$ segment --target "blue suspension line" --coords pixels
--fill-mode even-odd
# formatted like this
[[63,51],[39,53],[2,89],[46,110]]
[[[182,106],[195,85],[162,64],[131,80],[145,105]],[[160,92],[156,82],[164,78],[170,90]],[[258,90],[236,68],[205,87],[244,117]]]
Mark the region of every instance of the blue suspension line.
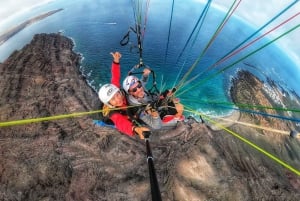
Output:
[[171,28],[173,16],[174,4],[174,0],[172,2],[172,7],[170,20],[169,27],[168,35],[167,44],[165,55],[165,65],[166,63],[167,55],[168,51],[169,43],[171,31]]
[[242,112],[256,114],[264,116],[272,117],[281,119],[286,120],[287,120],[295,122],[300,122],[300,119],[291,117],[287,117],[283,116],[270,114],[256,111],[244,109],[236,108],[227,106],[223,106],[214,104],[209,104],[207,105],[212,105],[216,107],[218,107],[230,109],[237,110]]
[[[201,22],[200,26],[199,27],[196,35],[193,41],[192,46],[193,48],[193,44],[194,44],[198,34],[199,34],[200,31],[204,22],[204,20],[208,11],[212,0],[209,0],[206,4],[196,24],[193,29],[191,34],[190,34],[188,39],[185,44],[185,45],[177,59],[175,64],[177,64],[182,55],[191,39],[196,29],[200,22]],[[173,86],[174,88],[176,84],[182,71],[184,66],[186,62],[186,60],[185,60],[182,65],[178,74],[174,82]]]
[[191,39],[192,36],[201,20],[205,20],[203,18],[207,12],[207,10],[208,10],[212,0],[209,0],[206,4],[199,18],[190,35],[189,36],[188,40],[186,41],[185,45],[177,59],[176,62],[177,63],[181,57],[186,48],[188,44]]
[[233,52],[238,48],[242,46],[243,44],[249,40],[255,35],[258,33],[272,22],[281,15],[289,9],[300,0],[295,0],[294,2],[289,5],[274,17],[270,20],[267,23],[257,30],[243,41],[239,44],[236,46],[231,50],[224,56],[215,63],[216,64],[218,63],[229,55]]

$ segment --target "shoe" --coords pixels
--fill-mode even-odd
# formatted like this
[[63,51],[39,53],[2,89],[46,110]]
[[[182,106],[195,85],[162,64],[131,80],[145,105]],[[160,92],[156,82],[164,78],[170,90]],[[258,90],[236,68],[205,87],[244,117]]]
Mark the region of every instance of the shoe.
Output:
[[175,120],[180,121],[184,121],[185,117],[182,115],[179,117],[174,117]]
[[162,121],[163,123],[167,123],[173,120],[174,120],[175,116],[173,115],[167,115],[163,117]]
[[163,123],[167,123],[173,120],[176,121],[182,121],[186,118],[182,115],[179,117],[175,117],[175,115],[167,115],[163,117],[162,121]]

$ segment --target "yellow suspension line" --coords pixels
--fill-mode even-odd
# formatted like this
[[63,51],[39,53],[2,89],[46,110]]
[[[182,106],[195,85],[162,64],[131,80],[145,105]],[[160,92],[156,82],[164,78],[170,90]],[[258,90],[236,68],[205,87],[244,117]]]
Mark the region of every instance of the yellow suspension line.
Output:
[[280,164],[291,171],[300,176],[300,171],[296,169],[290,165],[286,163],[277,157],[268,152],[261,148],[257,145],[248,140],[237,133],[233,131],[230,130],[222,125],[211,119],[206,115],[205,115],[202,113],[192,110],[190,110],[192,108],[189,108],[189,110],[187,110],[184,111],[190,112],[195,114],[200,115],[210,122],[227,132],[233,136],[237,138],[243,142],[249,145],[260,152],[276,162]]
[[[28,119],[18,120],[4,122],[0,122],[0,127],[4,127],[20,125],[28,124],[33,123],[41,122],[46,121],[57,120],[66,118],[79,117],[81,116],[94,114],[99,113],[104,111],[102,110],[94,110],[96,111],[83,112],[79,112],[75,113],[58,115],[54,116],[45,117]],[[110,109],[110,110],[114,110],[125,109],[132,107],[137,107],[135,106],[127,106],[129,107],[115,108]]]
[[[256,128],[269,131],[278,133],[286,135],[290,135],[290,131],[287,131],[275,129],[263,126],[252,124],[248,123],[235,120],[232,120],[220,117],[212,117],[215,119],[219,119],[230,122],[239,124],[244,125],[250,127]],[[299,133],[297,133],[297,138],[300,138]]]

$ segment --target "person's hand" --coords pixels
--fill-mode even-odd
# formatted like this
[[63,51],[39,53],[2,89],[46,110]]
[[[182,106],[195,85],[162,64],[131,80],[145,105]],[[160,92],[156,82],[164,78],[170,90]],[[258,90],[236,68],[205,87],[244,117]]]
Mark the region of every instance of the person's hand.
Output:
[[159,114],[157,110],[150,105],[152,104],[148,104],[145,108],[145,112],[153,117],[159,117]]
[[148,68],[144,68],[143,72],[143,76],[146,77],[148,77],[151,72],[152,71]]
[[133,130],[138,136],[139,134],[140,139],[144,139],[145,138],[143,134],[144,131],[150,131],[149,128],[145,127],[134,127],[134,130]]
[[116,52],[112,53],[114,52],[109,53],[112,55],[113,59],[113,60],[115,63],[119,63],[120,62],[120,58],[123,56],[118,52]]

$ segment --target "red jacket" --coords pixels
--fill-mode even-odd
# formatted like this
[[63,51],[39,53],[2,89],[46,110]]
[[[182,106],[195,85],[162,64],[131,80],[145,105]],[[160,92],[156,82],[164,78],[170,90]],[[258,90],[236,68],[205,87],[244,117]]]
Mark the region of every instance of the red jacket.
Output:
[[[110,118],[114,123],[117,129],[121,132],[127,135],[132,136],[134,135],[133,129],[134,125],[133,124],[128,116],[129,115],[124,115],[120,113],[116,112],[110,116]],[[114,63],[113,61],[112,65],[111,72],[112,77],[110,82],[119,88],[120,88],[120,81],[121,77],[120,68],[120,64],[118,63]],[[128,106],[127,101],[125,96],[124,95],[123,106],[121,107],[126,107]]]

